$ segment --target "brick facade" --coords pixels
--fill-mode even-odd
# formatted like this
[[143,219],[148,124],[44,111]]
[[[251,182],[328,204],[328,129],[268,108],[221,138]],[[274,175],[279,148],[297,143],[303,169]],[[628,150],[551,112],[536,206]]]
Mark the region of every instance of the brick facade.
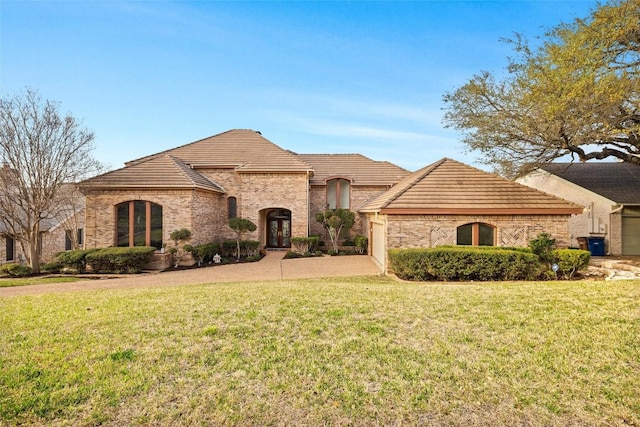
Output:
[[239,174],[229,169],[199,171],[211,179],[217,180],[228,193],[220,194],[197,190],[127,190],[87,191],[86,196],[87,211],[86,218],[86,248],[115,246],[116,220],[115,206],[120,203],[133,200],[151,201],[163,207],[163,242],[171,246],[170,233],[184,227],[192,231],[191,243],[195,245],[235,238],[235,233],[228,226],[227,198],[232,196],[237,198],[237,215],[251,220],[259,227],[256,231],[245,236],[245,238],[259,240],[264,247],[267,238],[266,223],[266,216],[271,209],[286,209],[291,211],[292,236],[306,236],[308,232],[309,220],[307,193],[307,175],[302,173]]
[[556,247],[565,248],[569,246],[568,215],[503,215],[497,216],[475,215],[471,216],[461,215],[390,215],[385,217],[387,238],[387,249],[402,248],[433,247],[443,245],[456,245],[456,231],[459,226],[471,223],[484,223],[495,227],[496,246],[510,246],[523,247],[528,246],[528,242],[542,232],[549,233],[556,241]]

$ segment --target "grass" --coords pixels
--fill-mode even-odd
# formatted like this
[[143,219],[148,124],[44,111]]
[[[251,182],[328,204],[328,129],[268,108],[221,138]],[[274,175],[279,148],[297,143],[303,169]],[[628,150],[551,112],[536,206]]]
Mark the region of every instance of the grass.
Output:
[[187,286],[178,288],[109,290],[0,298],[0,425],[36,424],[57,425],[495,425],[640,425],[640,281],[453,284],[398,283],[384,277]]
[[31,285],[40,284],[55,283],[74,282],[82,279],[70,276],[65,277],[61,276],[35,276],[37,277],[15,278],[0,278],[0,287],[11,287]]

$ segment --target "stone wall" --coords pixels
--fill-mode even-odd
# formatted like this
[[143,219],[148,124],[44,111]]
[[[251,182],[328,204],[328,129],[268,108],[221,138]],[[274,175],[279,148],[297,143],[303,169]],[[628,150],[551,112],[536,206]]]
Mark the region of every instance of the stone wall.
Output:
[[570,246],[568,227],[568,215],[502,215],[498,216],[470,215],[388,215],[387,220],[387,249],[396,248],[403,248],[432,247],[444,245],[456,245],[457,227],[470,223],[480,222],[496,227],[496,246],[528,246],[529,241],[541,233],[549,233],[556,241],[556,247],[565,248]]

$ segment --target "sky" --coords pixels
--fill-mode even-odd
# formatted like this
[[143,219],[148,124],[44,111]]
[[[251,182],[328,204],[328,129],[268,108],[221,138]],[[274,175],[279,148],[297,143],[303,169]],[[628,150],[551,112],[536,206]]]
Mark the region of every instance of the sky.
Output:
[[42,98],[59,102],[61,113],[70,113],[95,133],[95,157],[115,170],[125,162],[234,129],[253,129],[281,147],[299,153],[359,153],[376,160],[387,160],[413,172],[446,156],[480,168],[479,153],[467,153],[458,132],[443,127],[443,95],[461,86],[482,70],[502,75],[513,51],[505,40],[518,33],[535,43],[545,32],[561,23],[588,16],[598,2],[577,0],[567,1],[284,1],[67,1],[0,0],[0,94],[4,99],[28,88],[37,90]]

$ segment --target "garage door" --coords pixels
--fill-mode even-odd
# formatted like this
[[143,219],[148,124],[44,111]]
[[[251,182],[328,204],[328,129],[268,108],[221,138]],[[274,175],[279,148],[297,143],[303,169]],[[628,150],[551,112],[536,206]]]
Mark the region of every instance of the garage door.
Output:
[[384,228],[383,224],[372,223],[372,256],[380,263],[383,267],[385,263],[385,247],[384,232]]
[[640,255],[640,208],[626,208],[623,210],[622,225],[622,255]]

